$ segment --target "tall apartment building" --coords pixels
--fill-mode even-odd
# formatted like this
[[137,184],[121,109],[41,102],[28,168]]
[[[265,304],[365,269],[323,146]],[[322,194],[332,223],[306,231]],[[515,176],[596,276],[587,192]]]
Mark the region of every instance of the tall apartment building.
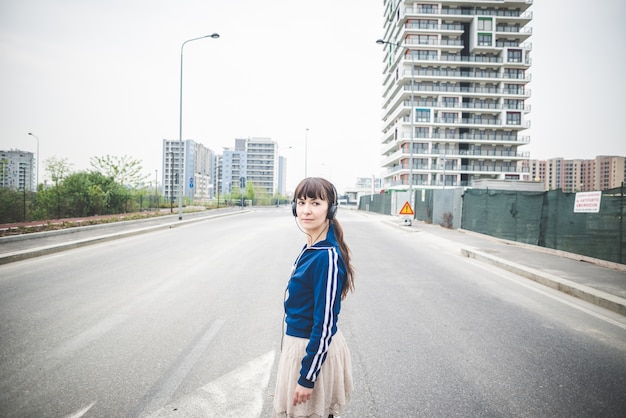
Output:
[[247,176],[247,153],[245,147],[245,140],[236,140],[236,145],[234,149],[224,149],[222,156],[222,164],[220,168],[221,174],[220,180],[222,193],[227,194],[231,193],[237,188],[241,188],[242,181],[245,183]]
[[18,150],[3,151],[0,151],[0,187],[20,191],[36,191],[36,174],[34,165],[35,163],[34,154],[30,152]]
[[270,197],[277,193],[278,189],[278,177],[279,173],[278,148],[277,144],[269,138],[251,138],[246,140],[247,158],[247,180],[252,181],[259,193],[263,193]]
[[383,189],[406,189],[410,182],[418,187],[435,188],[450,186],[470,186],[474,179],[513,179],[528,180],[528,167],[517,163],[529,159],[529,153],[518,150],[530,140],[522,134],[529,126],[526,116],[530,110],[525,101],[531,96],[528,89],[531,45],[528,40],[531,35],[531,0],[468,1],[464,0],[420,1],[404,0],[384,0],[384,36],[378,43],[384,44],[382,149]]
[[162,158],[162,194],[169,199],[177,200],[180,192],[179,181],[182,166],[183,196],[188,199],[201,201],[210,198],[213,193],[213,151],[192,140],[182,141],[182,147],[180,141],[163,139]]
[[599,156],[594,159],[595,165],[595,178],[594,180],[595,190],[605,190],[619,187],[624,183],[626,176],[626,163],[624,157],[612,156]]
[[555,190],[560,189],[565,192],[600,191],[620,187],[626,176],[625,157],[615,156],[598,156],[594,159],[572,159],[554,158],[546,160],[529,160],[528,165],[531,178],[536,181],[543,182],[545,190]]
[[213,187],[213,169],[214,153],[211,149],[207,148],[201,144],[193,143],[193,155],[190,157],[193,158],[193,170],[188,177],[193,179],[193,186],[189,193],[195,201],[205,201],[213,197],[214,192]]
[[223,155],[222,182],[224,193],[230,193],[235,186],[239,187],[242,178],[245,184],[252,181],[257,192],[273,196],[278,190],[279,171],[278,148],[277,143],[269,138],[253,138],[243,139],[235,139],[235,148],[230,150],[224,150]]

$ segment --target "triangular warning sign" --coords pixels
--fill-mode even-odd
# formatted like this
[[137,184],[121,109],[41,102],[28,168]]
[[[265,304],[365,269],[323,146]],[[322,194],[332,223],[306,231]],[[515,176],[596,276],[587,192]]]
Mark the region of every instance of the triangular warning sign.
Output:
[[414,215],[414,212],[409,202],[407,201],[402,208],[399,214],[402,215]]

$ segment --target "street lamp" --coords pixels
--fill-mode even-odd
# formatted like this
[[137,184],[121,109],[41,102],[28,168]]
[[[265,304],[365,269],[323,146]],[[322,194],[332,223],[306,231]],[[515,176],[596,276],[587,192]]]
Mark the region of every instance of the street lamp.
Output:
[[178,216],[179,220],[182,220],[182,201],[184,186],[184,163],[183,159],[184,157],[182,135],[182,107],[183,101],[182,97],[183,93],[183,50],[185,45],[189,42],[206,38],[218,39],[220,35],[216,33],[203,36],[186,40],[181,44],[180,59],[180,87],[179,110],[179,144],[180,160],[179,177]]
[[413,55],[411,51],[408,47],[400,45],[400,43],[394,43],[386,41],[382,39],[378,39],[375,43],[382,45],[386,44],[391,45],[402,48],[410,52],[411,56],[411,108],[409,113],[410,119],[410,144],[409,157],[410,155],[409,164],[409,201],[412,208],[414,208],[413,195],[413,153],[414,131],[414,114],[415,110],[414,105],[414,68]]
[[39,150],[39,138],[35,135],[34,134],[29,132],[28,135],[33,136],[37,141],[37,165],[36,172],[37,170],[36,179],[36,185],[35,192],[37,192],[38,186],[39,180],[38,182],[39,170],[39,163],[40,159]]

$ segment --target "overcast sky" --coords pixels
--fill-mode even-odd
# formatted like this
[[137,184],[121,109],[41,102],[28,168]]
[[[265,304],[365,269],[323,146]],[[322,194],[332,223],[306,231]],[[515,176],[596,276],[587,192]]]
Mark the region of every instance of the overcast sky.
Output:
[[[193,139],[221,154],[223,147],[233,147],[235,138],[268,137],[278,142],[281,155],[288,159],[288,188],[292,189],[304,174],[305,141],[308,153],[307,174],[328,177],[342,190],[354,184],[356,177],[379,175],[382,77],[382,48],[374,42],[383,35],[383,6],[381,1],[352,2],[337,0],[203,0],[0,0],[0,149],[36,150],[36,141],[28,132],[40,137],[41,181],[45,177],[43,161],[50,157],[67,158],[75,170],[88,169],[91,156],[128,155],[141,161],[146,174],[161,176],[162,138],[178,139],[179,119],[180,47],[185,40],[217,32],[222,37],[189,42],[184,49],[183,104],[183,139]],[[621,23],[626,11],[623,0],[605,0],[593,4],[579,0],[534,1],[531,99],[531,144],[520,149],[531,152],[531,158],[592,158],[598,155],[626,155],[626,142],[621,123],[624,118],[626,87],[622,68],[626,60],[625,35]]]

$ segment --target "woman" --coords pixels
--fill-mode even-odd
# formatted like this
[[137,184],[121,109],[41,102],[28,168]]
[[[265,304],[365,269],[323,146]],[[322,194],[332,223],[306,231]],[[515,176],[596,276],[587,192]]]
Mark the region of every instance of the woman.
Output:
[[349,400],[352,389],[352,376],[350,352],[341,333],[336,327],[342,301],[353,288],[353,269],[350,263],[350,252],[343,238],[343,231],[335,216],[337,209],[337,193],[335,187],[327,180],[320,178],[305,178],[295,189],[292,211],[299,228],[307,235],[307,242],[296,259],[286,291],[284,306],[286,327],[278,369],[274,405],[274,416],[284,418],[314,417],[319,418],[339,416]]

